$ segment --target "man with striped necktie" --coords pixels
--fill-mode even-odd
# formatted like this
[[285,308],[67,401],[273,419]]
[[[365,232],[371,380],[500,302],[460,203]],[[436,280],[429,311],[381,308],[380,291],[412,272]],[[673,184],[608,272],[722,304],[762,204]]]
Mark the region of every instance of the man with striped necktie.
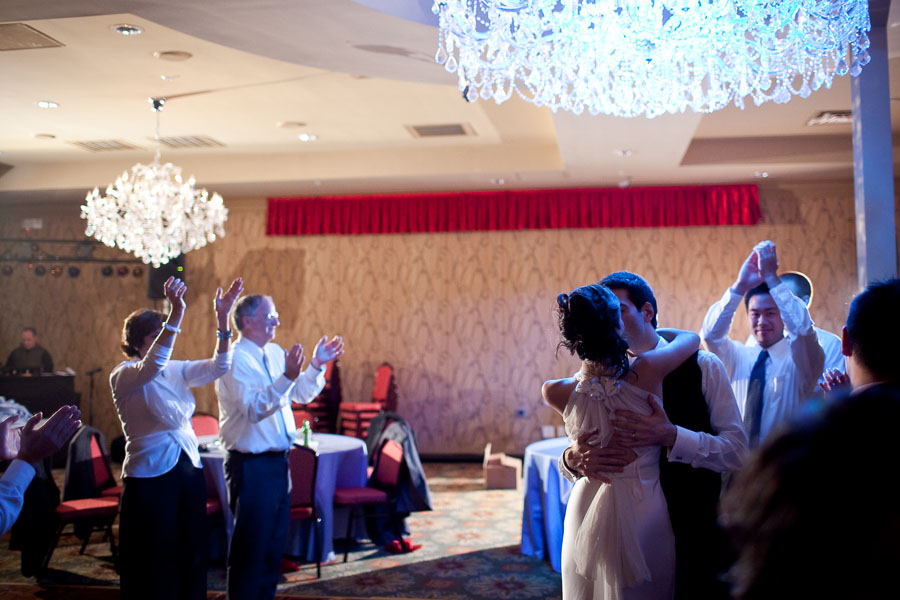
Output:
[[232,369],[215,383],[220,413],[220,436],[228,453],[224,468],[229,487],[229,501],[235,516],[235,525],[230,547],[227,580],[228,599],[274,598],[281,570],[281,563],[289,522],[288,465],[287,454],[293,442],[295,427],[291,406],[294,402],[304,404],[311,402],[325,386],[325,366],[343,353],[343,341],[338,335],[329,341],[324,335],[316,346],[307,368],[303,371],[304,353],[301,344],[295,344],[287,351],[272,341],[280,323],[272,297],[252,294],[241,299],[235,307],[233,319],[240,336],[234,348]]
[[[778,274],[778,260],[774,243],[769,240],[757,244],[742,265],[736,280],[719,301],[711,306],[704,320],[700,335],[711,352],[715,353],[726,367],[742,417],[751,448],[758,446],[770,432],[794,414],[802,403],[813,394],[824,366],[824,354],[805,303],[794,295]],[[735,312],[742,299],[747,310],[752,337],[744,344],[728,338]]]

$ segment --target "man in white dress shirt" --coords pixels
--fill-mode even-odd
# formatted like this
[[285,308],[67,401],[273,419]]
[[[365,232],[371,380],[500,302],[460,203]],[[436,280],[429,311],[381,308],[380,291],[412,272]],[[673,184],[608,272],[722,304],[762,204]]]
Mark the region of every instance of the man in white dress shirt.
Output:
[[[825,355],[824,371],[834,370],[845,371],[846,365],[842,350],[841,338],[837,335],[821,328],[815,327],[819,343],[823,350]],[[813,295],[813,286],[809,278],[801,272],[789,271],[781,274],[780,278],[791,290],[794,295],[803,300],[809,310]],[[824,382],[824,374],[818,380],[819,384]]]
[[[775,245],[772,241],[763,241],[756,246],[742,265],[736,280],[719,301],[711,306],[704,320],[700,334],[709,349],[721,359],[727,370],[752,448],[758,446],[772,430],[795,413],[799,407],[816,389],[816,383],[823,371],[824,354],[805,303],[794,295],[777,274],[778,262]],[[752,338],[744,344],[728,338],[736,309],[743,299],[747,310]]]
[[220,435],[228,452],[225,468],[229,489],[229,501],[235,516],[235,526],[230,548],[227,580],[228,598],[235,600],[269,598],[274,597],[281,570],[281,559],[285,545],[289,521],[288,466],[287,456],[296,430],[290,404],[311,402],[325,386],[325,366],[343,353],[343,342],[339,336],[329,341],[324,336],[316,346],[308,367],[303,371],[304,354],[301,344],[295,344],[287,351],[271,341],[280,322],[271,296],[251,295],[241,299],[234,309],[234,322],[241,335],[235,346],[232,369],[215,383],[220,412]]

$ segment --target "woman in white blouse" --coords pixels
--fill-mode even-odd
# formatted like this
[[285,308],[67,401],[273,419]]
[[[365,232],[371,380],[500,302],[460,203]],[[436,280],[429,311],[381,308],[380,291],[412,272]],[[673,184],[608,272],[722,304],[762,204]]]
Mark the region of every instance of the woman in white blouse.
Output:
[[206,487],[198,451],[198,441],[192,429],[190,420],[196,405],[190,389],[211,383],[230,369],[232,356],[230,342],[232,335],[228,322],[229,312],[243,289],[240,277],[234,280],[227,292],[217,289],[214,304],[218,325],[218,344],[213,358],[197,361],[169,360],[184,314],[186,285],[182,280],[170,277],[164,284],[164,293],[170,304],[169,315],[148,309],[137,310],[125,319],[122,335],[122,348],[128,359],[113,369],[110,380],[114,401],[126,438],[126,456],[123,466],[123,488],[120,516],[120,573],[123,598],[206,598],[207,546],[206,515]]

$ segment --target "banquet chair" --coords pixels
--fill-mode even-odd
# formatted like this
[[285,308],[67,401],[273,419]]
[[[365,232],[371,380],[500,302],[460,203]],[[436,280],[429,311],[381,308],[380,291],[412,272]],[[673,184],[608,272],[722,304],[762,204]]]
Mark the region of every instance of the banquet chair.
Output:
[[325,386],[312,402],[303,405],[302,409],[312,414],[314,418],[311,422],[313,432],[338,433],[337,423],[341,393],[339,367],[338,360],[328,361],[325,372]]
[[299,409],[292,409],[295,425],[298,431],[302,428],[304,420],[309,420],[312,431],[316,431],[315,425],[318,419],[311,413],[305,410]]
[[[118,514],[122,485],[116,485],[105,449],[101,441],[99,431],[91,427],[82,427],[70,443],[67,464],[67,498],[56,507],[55,512],[59,522],[55,535],[43,562],[43,568],[47,568],[66,525],[73,524],[76,534],[84,538],[79,553],[83,555],[94,531],[103,531],[110,544],[110,549],[114,563],[118,562],[118,553],[112,526]],[[84,455],[88,444],[90,450],[89,461],[78,459]]]
[[314,552],[316,560],[316,570],[317,578],[321,578],[321,553],[322,545],[320,524],[321,520],[316,509],[315,491],[318,461],[318,455],[316,451],[310,448],[296,445],[290,449],[289,460],[291,481],[290,508],[290,520],[311,519],[314,539]]
[[219,431],[219,423],[217,418],[211,414],[199,412],[195,412],[191,419],[191,426],[196,436],[218,435]]
[[341,402],[340,407],[340,414],[341,432],[345,435],[365,439],[368,428],[372,419],[384,410],[392,411],[396,409],[397,395],[396,385],[392,366],[388,363],[383,363],[376,371],[371,402]]
[[[334,505],[349,508],[348,524],[346,533],[344,562],[348,561],[349,550],[352,540],[353,526],[356,514],[361,508],[367,505],[386,505],[389,498],[388,492],[368,486],[356,487],[336,488],[334,494]],[[403,449],[400,444],[392,440],[385,440],[378,454],[375,464],[373,477],[379,487],[390,490],[398,486],[403,459]]]
[[123,487],[116,483],[102,433],[97,429],[84,425],[76,432],[68,446],[63,499],[68,500],[99,497],[119,498]]

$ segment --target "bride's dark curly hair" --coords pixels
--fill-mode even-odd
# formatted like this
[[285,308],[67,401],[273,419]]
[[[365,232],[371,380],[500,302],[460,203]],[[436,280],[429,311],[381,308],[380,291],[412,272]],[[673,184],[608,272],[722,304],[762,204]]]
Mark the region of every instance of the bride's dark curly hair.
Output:
[[620,321],[620,307],[618,299],[610,290],[598,284],[578,288],[570,294],[561,293],[557,298],[559,327],[563,339],[559,345],[566,348],[581,359],[597,363],[613,370],[616,377],[621,377],[629,371],[629,362],[627,354],[628,344],[617,331]]

